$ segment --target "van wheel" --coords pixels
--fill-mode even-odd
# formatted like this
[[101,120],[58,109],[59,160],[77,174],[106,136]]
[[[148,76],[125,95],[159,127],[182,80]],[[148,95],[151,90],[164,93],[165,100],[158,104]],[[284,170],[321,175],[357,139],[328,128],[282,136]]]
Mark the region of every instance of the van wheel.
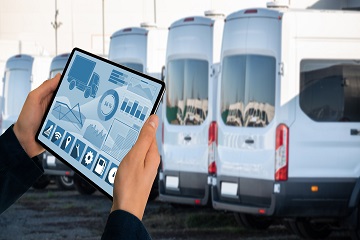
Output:
[[85,89],[84,93],[84,97],[87,98],[89,97],[91,92],[91,88],[89,87]]
[[290,226],[294,233],[300,237],[306,239],[323,239],[327,237],[331,234],[332,231],[329,224],[325,223],[320,223],[312,222],[311,219],[299,218],[300,219],[296,219],[293,221],[289,221]]
[[74,189],[74,182],[72,177],[66,176],[57,176],[56,179],[56,185],[57,185],[59,189],[66,190],[70,190]]
[[238,213],[234,213],[234,216],[236,221],[239,225],[250,229],[263,230],[267,229],[273,222],[274,221],[270,218],[265,216],[259,216],[250,214]]
[[74,184],[76,189],[80,194],[85,195],[89,195],[93,194],[96,190],[95,188],[86,181],[76,174],[74,176]]

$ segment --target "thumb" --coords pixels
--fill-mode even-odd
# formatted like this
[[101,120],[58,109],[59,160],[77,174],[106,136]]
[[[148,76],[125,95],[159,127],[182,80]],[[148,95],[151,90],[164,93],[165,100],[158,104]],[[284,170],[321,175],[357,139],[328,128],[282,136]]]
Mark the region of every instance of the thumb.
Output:
[[41,98],[43,98],[54,92],[59,83],[61,75],[59,72],[54,78],[45,81],[35,90],[33,91],[36,91],[38,96]]

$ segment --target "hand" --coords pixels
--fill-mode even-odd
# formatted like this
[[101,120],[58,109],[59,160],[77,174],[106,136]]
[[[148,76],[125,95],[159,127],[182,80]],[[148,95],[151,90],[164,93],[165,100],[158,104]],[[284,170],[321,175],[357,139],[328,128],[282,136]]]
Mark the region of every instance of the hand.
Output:
[[152,185],[157,173],[157,170],[160,162],[160,158],[156,141],[156,130],[158,126],[158,117],[155,115],[151,115],[143,126],[137,141],[130,151],[124,158],[120,164],[116,174],[113,193],[113,203],[111,211],[120,209],[133,214],[141,220],[143,216],[145,208]]
[[18,118],[18,119],[13,128],[15,134],[21,145],[30,158],[34,157],[45,150],[35,141],[35,136],[45,112],[47,108],[60,79],[61,74],[57,74],[53,79],[47,80],[41,84],[38,88],[34,90],[29,93]]

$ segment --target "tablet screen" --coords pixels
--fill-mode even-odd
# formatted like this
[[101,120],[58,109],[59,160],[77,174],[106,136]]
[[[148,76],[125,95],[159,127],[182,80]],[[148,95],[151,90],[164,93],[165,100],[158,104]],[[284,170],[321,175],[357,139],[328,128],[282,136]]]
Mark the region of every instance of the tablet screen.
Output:
[[109,196],[113,196],[113,184],[118,165],[134,144],[144,123],[150,115],[155,112],[164,91],[164,82],[129,69],[76,48],[72,52],[65,68],[58,88],[44,118],[37,135],[37,139],[49,151],[69,165],[84,177],[84,176]]

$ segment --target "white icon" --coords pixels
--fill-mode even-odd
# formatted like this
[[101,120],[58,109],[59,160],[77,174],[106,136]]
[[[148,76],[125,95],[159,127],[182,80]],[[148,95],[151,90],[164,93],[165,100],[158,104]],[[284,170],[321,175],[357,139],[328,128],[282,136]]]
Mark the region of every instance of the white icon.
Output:
[[55,132],[54,136],[55,140],[57,140],[61,138],[61,136],[62,136],[60,132]]
[[87,152],[84,158],[85,162],[86,165],[90,164],[93,160],[93,156],[94,158],[93,153],[94,152],[90,151],[88,152]]
[[113,168],[109,171],[108,178],[109,183],[114,184],[114,182],[116,174],[118,168],[115,167]]
[[48,138],[52,130],[53,126],[54,125],[50,125],[50,127],[48,129],[44,131],[44,136],[45,134]]
[[67,147],[71,141],[72,140],[71,136],[68,136],[66,140],[65,148],[67,148]]
[[102,158],[100,157],[98,162],[96,166],[94,171],[99,175],[102,175],[105,169],[106,165],[106,161]]

